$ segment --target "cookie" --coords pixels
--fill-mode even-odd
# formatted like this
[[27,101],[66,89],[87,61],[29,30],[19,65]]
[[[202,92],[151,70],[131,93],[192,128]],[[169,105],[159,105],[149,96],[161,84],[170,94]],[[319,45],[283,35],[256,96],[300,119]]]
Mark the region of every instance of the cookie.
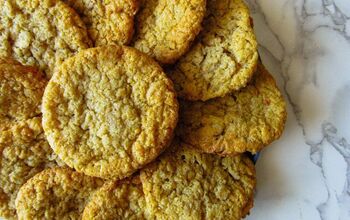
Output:
[[16,219],[15,200],[18,191],[23,184],[34,175],[49,167],[61,166],[64,164],[56,162],[57,157],[53,152],[46,140],[44,134],[41,124],[41,117],[34,117],[34,118],[22,121],[16,123],[12,123],[10,128],[6,130],[0,131],[0,216],[9,219]]
[[178,130],[182,140],[191,145],[205,152],[223,155],[233,155],[247,151],[255,153],[261,150],[261,149],[280,137],[283,131],[286,119],[286,104],[273,78],[260,63],[258,69],[252,81],[248,86],[237,92],[222,98],[218,98],[204,102],[188,102],[184,101],[181,106],[181,114],[180,125]]
[[22,65],[18,62],[9,58],[1,57],[0,60],[0,216],[12,219],[16,219],[16,214],[14,202],[19,189],[26,181],[37,173],[48,167],[63,165],[53,152],[45,138],[41,123],[41,109],[40,111],[42,97],[47,81],[42,73],[36,68]]
[[109,220],[124,219],[147,219],[145,214],[146,204],[139,176],[137,176],[131,179],[127,179],[120,181],[111,181],[104,184],[94,195],[86,206],[83,213],[83,220],[97,219],[104,220],[111,219]]
[[88,175],[104,178],[114,178],[119,179],[129,176],[138,169],[155,159],[168,145],[172,138],[174,129],[177,123],[178,113],[178,105],[175,92],[172,84],[158,64],[146,55],[133,48],[112,45],[85,50],[63,63],[48,84],[45,90],[43,100],[43,126],[48,140],[51,146],[64,162],[73,168]]
[[176,91],[181,98],[189,100],[200,100],[204,101],[216,97],[222,97],[231,92],[240,89],[245,86],[252,76],[256,68],[258,59],[257,44],[252,27],[251,28],[249,11],[243,0],[208,0],[207,14],[204,20],[203,29],[198,39],[187,54],[180,59],[173,69],[168,71],[170,77],[174,82]]
[[251,199],[253,195],[256,182],[255,171],[252,161],[245,155],[240,155],[233,157],[227,157],[223,158],[219,156],[201,153],[185,144],[177,142],[174,142],[173,146],[158,160],[141,171],[141,179],[146,200],[148,206],[152,217],[160,219],[241,219],[252,206]]
[[136,32],[134,42],[134,46],[141,51],[151,56],[164,65],[173,63],[188,50],[190,44],[198,34],[201,28],[201,23],[205,14],[206,6],[206,0],[148,0],[146,1],[142,1],[141,7],[136,19]]
[[5,124],[5,120],[9,121],[23,120],[32,118],[40,115],[42,113],[40,109],[42,97],[47,81],[42,73],[36,68],[22,65],[11,59],[0,58],[0,131]]
[[74,55],[77,51],[87,48],[91,46],[90,40],[87,34],[86,27],[74,10],[59,0],[0,0],[0,56],[14,57],[16,60],[25,65],[36,66],[50,78],[55,67],[61,63],[68,57]]
[[36,175],[25,184],[21,188],[16,199],[16,208],[18,215],[18,219],[81,219],[83,210],[89,199],[93,194],[103,183],[101,179],[90,177],[66,168],[54,168],[52,169],[48,169]]
[[101,46],[109,44],[117,44],[121,45],[128,44],[132,38],[134,27],[134,16],[138,9],[138,0],[101,0],[103,1],[95,0],[62,0],[66,3],[78,13],[87,27],[87,31],[95,46]]

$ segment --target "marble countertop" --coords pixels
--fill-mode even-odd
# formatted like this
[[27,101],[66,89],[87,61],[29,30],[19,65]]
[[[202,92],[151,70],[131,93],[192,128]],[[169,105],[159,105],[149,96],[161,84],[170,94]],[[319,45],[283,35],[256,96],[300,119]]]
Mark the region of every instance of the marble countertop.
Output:
[[247,0],[254,22],[254,26],[258,41],[260,45],[259,51],[264,64],[275,77],[288,103],[288,118],[284,135],[262,152],[257,164],[258,183],[255,204],[247,220],[294,220],[298,219],[315,220],[350,220],[350,214],[350,0]]

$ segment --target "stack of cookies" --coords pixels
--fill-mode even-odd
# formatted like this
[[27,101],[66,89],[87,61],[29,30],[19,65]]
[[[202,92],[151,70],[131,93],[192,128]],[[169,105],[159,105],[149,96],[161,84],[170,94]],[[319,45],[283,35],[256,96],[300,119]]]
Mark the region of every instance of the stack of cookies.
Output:
[[256,177],[252,156],[281,136],[286,118],[286,105],[274,79],[259,61],[256,42],[248,9],[242,0],[0,0],[0,216],[7,219],[238,219],[246,217],[253,205]]

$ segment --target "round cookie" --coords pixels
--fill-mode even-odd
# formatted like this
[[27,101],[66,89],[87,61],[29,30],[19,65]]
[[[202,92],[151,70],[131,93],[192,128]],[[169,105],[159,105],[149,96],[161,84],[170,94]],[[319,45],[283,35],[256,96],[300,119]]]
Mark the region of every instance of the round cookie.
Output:
[[18,219],[81,219],[84,208],[92,195],[104,182],[100,179],[87,176],[66,168],[55,168],[51,169],[48,169],[36,175],[25,184],[21,188],[16,199],[16,208],[18,216]]
[[286,104],[273,78],[261,64],[259,64],[257,72],[248,86],[230,95],[205,102],[183,102],[181,108],[180,125],[178,131],[182,140],[198,149],[208,153],[213,153],[223,155],[233,155],[247,151],[254,153],[258,152],[264,147],[280,137],[283,131],[286,119]]
[[134,42],[134,46],[141,51],[151,56],[161,63],[164,64],[172,64],[186,52],[190,45],[201,29],[201,23],[205,14],[206,6],[206,0],[143,0],[141,6],[140,11],[137,16],[136,23],[136,32]]
[[64,165],[61,163],[57,164],[56,159],[58,159],[45,139],[41,124],[41,117],[34,117],[34,118],[14,123],[11,123],[11,127],[6,130],[0,131],[0,216],[9,219],[16,219],[15,202],[18,190],[25,182],[33,176],[46,168],[60,165]]
[[65,61],[54,75],[46,87],[43,99],[43,126],[48,140],[51,146],[64,162],[73,168],[88,175],[104,178],[114,178],[119,179],[129,176],[138,169],[155,159],[168,145],[172,138],[174,129],[177,123],[178,113],[178,105],[175,92],[172,84],[158,64],[146,55],[133,48],[112,45],[85,50]]
[[182,143],[174,142],[172,148],[163,155],[156,161],[141,171],[141,179],[146,200],[148,206],[152,217],[160,219],[241,219],[246,215],[252,206],[252,202],[256,181],[254,165],[250,159],[245,155],[240,155],[233,157],[227,157],[223,158],[219,156],[201,153]]
[[6,121],[12,121],[23,120],[38,116],[42,113],[40,109],[42,97],[47,81],[44,76],[36,68],[22,65],[11,59],[0,58],[0,130],[3,130]]
[[94,195],[86,206],[83,213],[83,220],[98,219],[103,220],[130,219],[146,219],[145,211],[146,207],[146,203],[141,184],[139,177],[140,176],[136,176],[131,179],[127,179],[120,181],[111,181],[104,184]]
[[85,26],[73,9],[68,6],[59,0],[0,0],[0,56],[6,56],[13,57],[18,61],[25,65],[37,66],[42,71],[50,78],[55,67],[68,57],[74,55],[77,51],[87,48],[91,45]]
[[76,11],[81,17],[87,28],[90,37],[94,43],[95,46],[101,46],[109,44],[116,44],[121,45],[128,44],[132,37],[134,29],[134,16],[138,9],[138,0],[66,0],[62,0]]
[[251,78],[255,70],[258,61],[257,44],[253,30],[250,23],[250,18],[249,11],[243,0],[208,0],[207,14],[204,20],[203,29],[196,42],[188,53],[180,59],[173,69],[169,71],[169,76],[174,82],[176,91],[178,92],[179,97],[189,100],[200,100],[204,101],[216,97],[221,97],[233,91],[244,87]]

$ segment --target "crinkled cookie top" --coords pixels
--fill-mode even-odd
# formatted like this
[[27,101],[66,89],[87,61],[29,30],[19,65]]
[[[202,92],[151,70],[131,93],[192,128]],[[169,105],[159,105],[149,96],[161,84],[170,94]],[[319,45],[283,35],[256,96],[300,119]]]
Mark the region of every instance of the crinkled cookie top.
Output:
[[162,64],[169,64],[173,63],[188,50],[190,44],[198,34],[201,28],[201,23],[205,14],[206,6],[206,0],[143,0],[141,6],[140,11],[137,16],[135,37],[134,42],[134,46],[138,49],[154,58]]
[[252,206],[252,199],[254,192],[256,180],[254,166],[251,160],[245,155],[241,155],[234,157],[227,157],[223,158],[219,156],[201,153],[182,143],[178,143],[174,142],[172,148],[153,163],[141,171],[141,179],[146,199],[146,202],[153,217],[157,219],[233,219],[238,220],[244,217],[248,212]]
[[174,129],[177,123],[178,111],[178,105],[172,83],[166,76],[159,65],[149,57],[133,48],[117,46],[116,45],[89,49],[81,52],[63,63],[50,81],[45,91],[43,99],[43,126],[50,145],[59,156],[71,167],[86,174],[103,178],[123,178],[130,175],[137,170],[157,157],[168,145],[172,138]]
[[41,117],[34,117],[34,118],[14,123],[13,121],[10,128],[6,130],[0,131],[0,216],[10,219],[16,219],[15,200],[19,189],[29,179],[46,168],[58,166],[58,165],[63,166],[63,162],[55,162],[58,158],[53,152],[46,140],[44,134],[41,124]]
[[207,14],[203,24],[203,29],[195,43],[187,54],[179,60],[173,69],[169,71],[169,76],[174,82],[175,88],[181,98],[189,100],[200,100],[204,101],[216,97],[221,97],[235,90],[238,90],[245,86],[251,78],[256,68],[258,57],[256,39],[250,21],[249,11],[243,0],[208,0]]
[[88,48],[91,44],[84,24],[74,10],[59,0],[0,0],[0,56],[8,56],[13,58],[25,65],[37,66],[42,71],[49,77],[52,76],[54,68],[61,63],[67,58],[73,55],[79,50]]
[[88,220],[92,219],[96,220],[115,219],[121,219],[136,220],[147,219],[145,215],[146,203],[141,184],[139,176],[135,176],[135,177],[119,181],[111,181],[104,184],[94,195],[86,206],[83,213],[83,220]]
[[22,65],[11,59],[7,59],[1,58],[0,63],[0,127],[5,126],[4,121],[9,120],[13,121],[20,120],[29,119],[33,117],[41,115],[41,109],[40,111],[42,97],[47,81],[42,73],[39,72],[37,68]]
[[36,175],[21,187],[16,200],[16,207],[18,215],[18,219],[66,219],[77,220],[81,219],[84,208],[90,198],[97,189],[102,186],[103,182],[101,179],[90,177],[66,168],[51,168],[53,169],[48,169]]
[[62,0],[74,9],[81,17],[87,28],[89,35],[95,46],[101,46],[109,44],[116,44],[121,45],[128,44],[132,37],[134,30],[134,17],[138,9],[138,0],[69,0]]
[[225,97],[213,99],[206,102],[182,102],[181,109],[180,125],[178,131],[182,140],[198,149],[208,153],[212,153],[224,155],[233,155],[247,151],[255,153],[275,140],[279,138],[283,131],[286,119],[286,104],[273,78],[260,63],[258,69],[252,81],[243,89]]

